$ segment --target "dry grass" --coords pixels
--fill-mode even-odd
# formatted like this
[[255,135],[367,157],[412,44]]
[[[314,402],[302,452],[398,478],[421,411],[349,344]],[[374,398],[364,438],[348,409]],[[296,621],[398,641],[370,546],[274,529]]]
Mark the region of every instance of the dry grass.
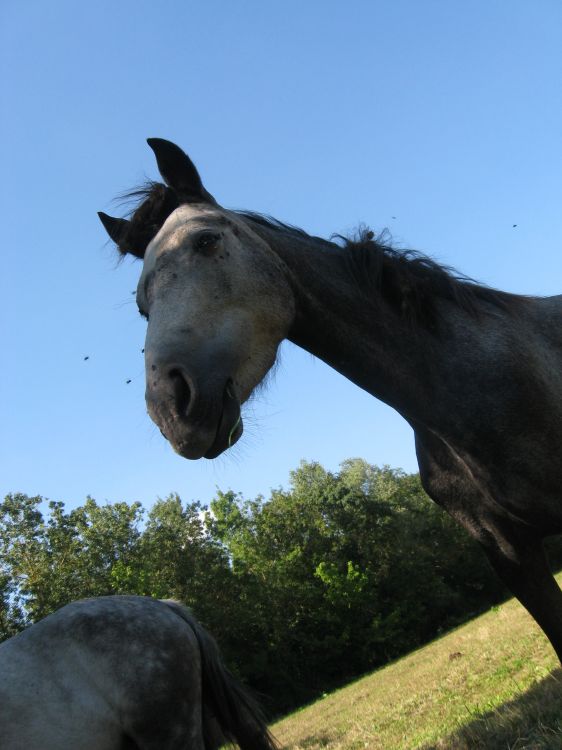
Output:
[[473,750],[481,748],[492,750],[553,750],[562,748],[562,674],[555,655],[546,638],[523,608],[512,600],[387,667],[340,690],[278,722],[272,729],[283,748],[294,750],[353,750],[370,747],[374,750]]

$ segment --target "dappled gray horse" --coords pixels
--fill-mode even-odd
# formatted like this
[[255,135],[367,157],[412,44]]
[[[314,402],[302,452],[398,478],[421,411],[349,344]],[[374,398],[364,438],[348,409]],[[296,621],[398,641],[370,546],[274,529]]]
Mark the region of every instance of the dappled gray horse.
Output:
[[137,193],[141,201],[130,221],[99,214],[105,227],[122,252],[144,260],[137,292],[138,310],[149,320],[146,341],[146,398],[149,413],[176,451],[185,458],[216,457],[242,434],[241,406],[274,363],[279,344],[285,337],[320,358],[368,392],[394,407],[413,427],[422,482],[426,491],[479,541],[498,574],[540,624],[562,660],[562,594],[551,573],[541,545],[545,536],[562,532],[562,297],[536,298],[513,295],[483,287],[416,253],[395,251],[365,231],[354,241],[330,242],[253,213],[226,210],[206,191],[192,162],[176,145],[160,139],[149,139],[165,184],[153,183]]
[[254,701],[223,667],[216,644],[183,606],[178,603],[131,596],[115,596],[79,601],[68,605],[0,645],[0,750],[214,750],[227,740],[234,741],[247,750],[274,750],[275,745]]

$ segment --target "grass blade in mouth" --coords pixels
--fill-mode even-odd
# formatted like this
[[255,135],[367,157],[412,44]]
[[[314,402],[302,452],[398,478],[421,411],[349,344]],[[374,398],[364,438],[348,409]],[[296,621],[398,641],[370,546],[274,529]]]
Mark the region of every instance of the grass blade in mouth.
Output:
[[240,423],[241,418],[241,414],[239,414],[237,419],[230,431],[228,438],[228,447],[230,448],[232,444],[232,437]]

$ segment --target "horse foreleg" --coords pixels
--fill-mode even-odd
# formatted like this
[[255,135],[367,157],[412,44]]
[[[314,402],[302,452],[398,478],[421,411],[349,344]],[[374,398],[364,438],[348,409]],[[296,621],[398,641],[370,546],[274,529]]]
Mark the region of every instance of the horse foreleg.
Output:
[[522,536],[518,534],[495,531],[486,534],[480,541],[494,570],[509,589],[534,618],[548,638],[562,663],[562,592],[553,576],[540,538]]
[[542,544],[541,536],[525,525],[517,523],[501,512],[501,504],[495,503],[483,493],[475,483],[462,460],[441,440],[425,430],[416,428],[416,446],[422,483],[429,496],[443,507],[481,544],[498,576],[529,612],[544,631],[562,663],[562,593],[551,572]]

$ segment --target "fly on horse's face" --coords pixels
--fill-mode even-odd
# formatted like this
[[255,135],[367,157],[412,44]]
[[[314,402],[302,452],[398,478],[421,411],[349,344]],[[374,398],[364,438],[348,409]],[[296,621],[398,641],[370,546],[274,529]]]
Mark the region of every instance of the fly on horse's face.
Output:
[[145,248],[134,246],[134,218],[130,223],[100,215],[106,229],[122,250],[143,258],[143,268],[137,290],[137,305],[148,322],[145,347],[146,399],[149,414],[176,451],[186,458],[216,458],[242,435],[241,406],[274,363],[279,344],[288,333],[294,314],[294,300],[279,259],[264,241],[233,213],[221,208],[204,189],[193,165],[179,148],[165,141],[151,139],[162,175],[177,198],[178,205],[168,216]]

